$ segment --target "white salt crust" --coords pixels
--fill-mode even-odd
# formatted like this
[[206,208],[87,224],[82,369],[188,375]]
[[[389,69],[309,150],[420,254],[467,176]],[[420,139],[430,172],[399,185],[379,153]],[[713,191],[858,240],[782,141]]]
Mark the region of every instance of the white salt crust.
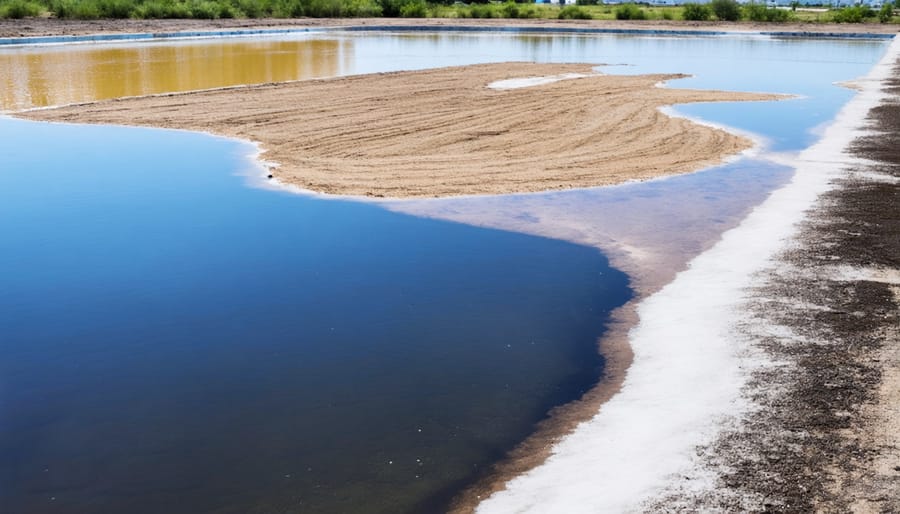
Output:
[[[830,182],[855,161],[843,149],[857,135],[868,111],[881,100],[880,82],[889,75],[900,50],[900,40],[894,39],[883,59],[859,82],[860,92],[840,111],[819,142],[792,159],[796,173],[791,183],[776,191],[735,228],[726,232],[714,247],[697,257],[668,285],[639,304],[640,323],[629,334],[635,357],[621,391],[602,407],[600,411],[555,446],[549,459],[542,465],[506,483],[506,488],[480,503],[477,513],[560,513],[637,512],[660,491],[688,473],[711,483],[713,476],[696,468],[696,448],[712,441],[724,421],[744,412],[749,407],[739,396],[749,370],[761,364],[735,329],[745,316],[740,307],[754,274],[764,269],[778,251],[784,249],[796,232],[796,225],[819,196],[831,187]],[[691,487],[712,487],[709,483]]]

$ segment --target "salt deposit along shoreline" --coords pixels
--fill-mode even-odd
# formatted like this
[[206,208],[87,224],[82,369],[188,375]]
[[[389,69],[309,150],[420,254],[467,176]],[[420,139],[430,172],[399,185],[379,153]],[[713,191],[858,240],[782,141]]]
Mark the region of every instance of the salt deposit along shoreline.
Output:
[[[882,87],[900,53],[900,43],[895,39],[885,55],[864,80],[859,81],[860,91],[842,110],[817,144],[802,153],[795,161],[796,173],[792,182],[776,192],[710,250],[695,258],[685,272],[637,307],[641,322],[628,335],[635,356],[619,393],[602,406],[599,412],[554,446],[546,463],[506,483],[506,487],[478,505],[477,512],[620,512],[709,508],[742,510],[795,509],[787,495],[741,490],[739,477],[729,482],[727,474],[742,451],[716,453],[721,438],[735,433],[760,410],[761,399],[779,394],[758,379],[762,372],[779,368],[784,359],[759,345],[760,333],[746,327],[758,318],[751,306],[751,289],[764,271],[782,265],[773,259],[792,245],[808,209],[852,167],[860,167],[860,160],[847,152],[848,142],[866,134],[865,122],[868,112],[885,99]],[[803,475],[780,478],[803,484]],[[765,482],[766,460],[758,480]],[[815,418],[808,429],[815,433]],[[772,326],[763,322],[758,329]]]

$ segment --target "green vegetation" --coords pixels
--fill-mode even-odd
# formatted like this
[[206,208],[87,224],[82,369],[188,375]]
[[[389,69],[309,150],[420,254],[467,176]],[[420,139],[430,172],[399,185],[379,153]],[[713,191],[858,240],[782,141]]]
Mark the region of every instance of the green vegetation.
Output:
[[709,5],[716,17],[722,21],[738,21],[741,17],[741,10],[740,6],[736,0],[712,0]]
[[[381,16],[383,12],[382,4],[392,0],[175,0],[0,0],[0,18],[18,18],[51,13],[59,18],[70,19],[127,18],[152,19],[193,18],[204,19],[229,18],[292,17],[362,17]],[[408,15],[415,15],[417,7],[428,9],[424,0],[411,0],[399,4],[396,16],[400,14],[399,9],[411,4],[417,5],[407,8]]]
[[4,18],[19,19],[29,17],[33,17],[41,15],[45,10],[43,6],[35,2],[27,0],[11,0],[11,1],[0,4],[0,18]]
[[624,20],[679,20],[704,21],[713,19],[729,21],[829,23],[893,22],[894,4],[889,2],[876,12],[866,5],[826,10],[805,10],[794,5],[792,9],[769,8],[763,3],[753,3],[742,6],[735,0],[713,0],[708,4],[689,3],[682,6],[650,6],[639,4],[604,5],[602,0],[576,0],[578,5],[535,4],[525,0],[469,0],[468,4],[448,0],[0,0],[0,18],[22,18],[38,16],[51,16],[72,19],[125,18],[151,19],[178,18],[199,18],[203,19],[232,18],[358,17],[455,18],[518,18]]
[[[428,15],[432,17],[461,18],[546,18],[546,10],[537,5],[517,3],[510,0],[502,4],[478,4],[446,6],[438,6],[432,5]],[[554,15],[560,10],[556,9],[552,11]]]
[[859,6],[847,7],[834,12],[833,15],[832,20],[837,23],[861,23],[865,21],[869,18],[874,18],[875,13],[868,5],[861,5]]
[[880,9],[878,13],[878,18],[881,23],[886,23],[890,21],[893,16],[893,12],[894,6],[892,2],[885,2]]
[[648,18],[642,8],[632,3],[622,4],[615,9],[615,18],[618,20],[643,20]]
[[792,21],[794,18],[792,11],[775,8],[770,8],[763,4],[752,2],[744,6],[744,14],[746,19],[756,22],[783,22]]
[[558,19],[592,19],[592,17],[587,11],[582,8],[577,6],[570,5],[562,8],[558,15]]
[[400,6],[399,11],[400,17],[407,18],[424,18],[428,16],[428,7],[424,0],[414,0]]
[[709,6],[704,4],[690,3],[685,3],[683,6],[683,10],[682,15],[684,20],[699,21],[706,21],[710,19],[712,15],[712,11]]

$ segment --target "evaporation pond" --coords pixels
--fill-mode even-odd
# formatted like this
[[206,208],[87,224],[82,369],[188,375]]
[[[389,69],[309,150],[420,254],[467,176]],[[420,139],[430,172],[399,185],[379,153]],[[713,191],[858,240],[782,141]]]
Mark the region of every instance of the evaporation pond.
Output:
[[[525,438],[552,407],[571,401],[598,381],[604,363],[595,346],[611,310],[631,298],[627,281],[597,250],[555,240],[398,214],[367,203],[320,199],[248,187],[248,145],[188,132],[24,122],[0,117],[0,500],[3,510],[17,513],[392,512],[441,510],[453,495]],[[615,73],[676,72],[695,75],[673,85],[793,93],[802,97],[791,102],[689,106],[678,110],[764,135],[776,151],[804,149],[852,93],[832,83],[863,75],[885,50],[881,41],[500,34],[332,33],[259,38],[0,49],[0,111],[126,96],[288,80],[512,60],[596,63]],[[624,190],[647,199],[666,190],[635,187]]]

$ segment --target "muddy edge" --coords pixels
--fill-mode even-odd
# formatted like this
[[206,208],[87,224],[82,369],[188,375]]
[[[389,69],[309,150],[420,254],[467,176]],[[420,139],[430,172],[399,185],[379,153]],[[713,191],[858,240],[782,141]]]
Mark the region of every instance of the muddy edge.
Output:
[[604,361],[603,374],[598,383],[578,400],[557,407],[550,411],[547,418],[537,424],[533,433],[501,460],[475,476],[468,486],[451,498],[446,510],[450,514],[463,514],[475,511],[479,503],[493,494],[504,489],[508,481],[542,464],[551,454],[554,445],[576,429],[577,425],[595,416],[605,403],[621,389],[628,368],[632,363],[633,355],[628,339],[628,333],[638,322],[636,307],[645,296],[640,294],[611,313],[606,332],[598,342],[599,351],[603,356]]
[[868,113],[867,135],[849,143],[850,155],[869,160],[851,167],[806,215],[796,244],[779,256],[775,266],[763,275],[750,295],[751,319],[743,329],[755,343],[753,351],[762,353],[772,363],[754,372],[745,393],[758,407],[753,413],[725,431],[712,446],[698,450],[701,462],[716,477],[713,488],[683,485],[648,508],[652,511],[801,512],[900,512],[900,61],[896,62],[892,77],[883,83],[886,100]]

